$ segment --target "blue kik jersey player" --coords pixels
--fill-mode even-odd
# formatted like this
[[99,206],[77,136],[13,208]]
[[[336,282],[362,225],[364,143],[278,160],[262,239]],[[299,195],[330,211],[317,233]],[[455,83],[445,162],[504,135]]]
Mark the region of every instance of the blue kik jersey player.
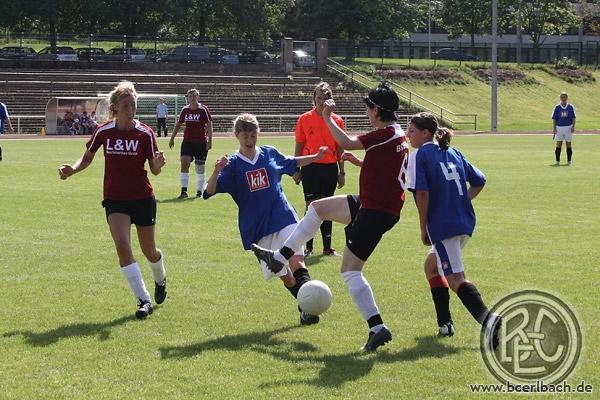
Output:
[[[268,146],[256,147],[259,130],[259,125],[254,114],[240,114],[234,122],[234,132],[240,144],[239,150],[229,158],[223,156],[216,161],[214,171],[209,180],[203,196],[206,199],[217,193],[229,193],[239,208],[238,217],[239,227],[244,249],[249,250],[252,243],[260,243],[263,247],[280,248],[298,223],[297,214],[283,192],[281,181],[283,175],[293,175],[298,167],[302,167],[322,158],[328,148],[322,147],[315,155],[295,157],[288,157],[280,153],[276,148]],[[292,258],[288,268],[282,270],[276,274],[295,298],[301,286],[311,279],[304,263],[303,249],[299,249]],[[319,322],[319,317],[301,312],[300,323],[307,325]],[[265,280],[274,276],[264,263],[261,263]]]
[[456,293],[470,313],[481,325],[485,327],[490,346],[494,348],[499,344],[497,336],[501,319],[490,313],[475,285],[466,279],[461,251],[474,231],[476,220],[471,200],[478,195],[485,185],[485,175],[469,162],[458,150],[448,147],[453,134],[451,130],[438,126],[436,117],[429,113],[419,113],[412,117],[408,129],[408,137],[412,147],[418,149],[410,155],[408,166],[408,189],[413,191],[419,215],[422,243],[431,247],[425,263],[425,273],[430,284],[438,321],[440,336],[450,336],[455,333],[449,310],[448,285]]

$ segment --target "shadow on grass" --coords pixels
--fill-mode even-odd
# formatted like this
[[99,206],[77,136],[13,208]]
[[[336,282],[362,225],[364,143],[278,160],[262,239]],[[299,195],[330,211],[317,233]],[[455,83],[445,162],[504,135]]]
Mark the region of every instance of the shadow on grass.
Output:
[[159,203],[163,204],[168,203],[180,203],[197,200],[204,200],[193,194],[191,195],[186,199],[179,199],[178,197],[162,200],[157,199],[156,202]]
[[42,346],[47,346],[55,343],[62,339],[74,337],[85,337],[98,335],[98,340],[107,340],[110,336],[110,328],[125,324],[129,321],[135,320],[135,316],[131,315],[116,319],[112,321],[104,323],[83,323],[61,326],[45,332],[20,331],[6,332],[2,337],[10,337],[20,335],[24,337],[27,344],[35,347]]
[[[173,358],[177,359],[193,357],[205,351],[218,350],[226,350],[231,351],[247,349],[254,350],[258,352],[267,353],[269,348],[279,346],[285,346],[287,342],[274,337],[275,335],[289,331],[299,327],[294,325],[269,331],[259,332],[253,332],[245,334],[223,336],[203,342],[180,346],[161,347],[159,350],[163,359]],[[306,343],[307,348],[312,348],[312,352],[317,349]]]
[[333,355],[320,353],[320,349],[313,344],[305,342],[289,342],[273,336],[299,327],[295,325],[274,330],[236,335],[225,336],[198,343],[181,346],[161,347],[159,351],[163,359],[179,359],[193,357],[205,351],[218,350],[234,351],[241,350],[251,350],[261,353],[270,355],[274,358],[287,362],[293,367],[299,364],[310,365],[314,368],[319,370],[317,377],[310,379],[300,379],[280,381],[261,385],[261,388],[288,386],[292,384],[306,384],[319,387],[338,387],[366,376],[373,368],[376,363],[394,363],[415,361],[424,358],[441,358],[458,353],[464,349],[450,345],[448,341],[434,336],[416,337],[416,347],[403,349],[393,352],[386,348],[381,348],[376,352],[368,353],[358,350],[350,353]]
[[444,339],[433,336],[416,337],[417,343],[415,347],[400,350],[392,353],[389,348],[379,348],[377,352],[366,353],[361,350],[345,354],[327,355],[321,355],[301,354],[294,356],[288,352],[270,352],[274,357],[294,363],[303,363],[322,364],[317,377],[310,379],[301,379],[277,382],[261,385],[262,389],[277,386],[287,386],[291,384],[305,384],[320,387],[339,387],[348,382],[357,380],[367,375],[377,363],[394,363],[415,361],[424,358],[441,358],[458,353],[464,349],[449,345]]

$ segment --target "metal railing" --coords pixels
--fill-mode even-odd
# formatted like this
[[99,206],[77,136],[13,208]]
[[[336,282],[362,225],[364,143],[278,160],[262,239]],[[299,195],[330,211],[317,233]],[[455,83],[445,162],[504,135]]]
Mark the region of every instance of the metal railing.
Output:
[[[399,97],[406,103],[408,107],[430,112],[437,116],[439,120],[445,122],[454,127],[461,125],[473,125],[473,130],[477,130],[477,114],[471,113],[456,113],[416,93],[394,82],[388,81],[395,89]],[[337,74],[350,79],[351,81],[369,89],[374,87],[378,84],[370,78],[328,57],[327,69]],[[460,119],[468,116],[467,120]]]
[[[261,127],[261,132],[268,133],[293,133],[296,122],[298,118],[298,114],[260,114],[256,115]],[[15,133],[20,134],[40,134],[45,126],[45,115],[11,115],[11,120]],[[340,114],[343,120],[347,131],[354,132],[364,132],[370,129],[370,124],[365,114]],[[231,132],[232,128],[232,122],[237,116],[237,114],[215,114],[213,118],[215,129],[215,133],[221,136]],[[156,118],[155,114],[142,114],[135,117],[154,128],[156,124]],[[411,117],[410,114],[397,115],[399,124],[406,129]],[[171,128],[175,122],[177,116],[170,116],[168,123]],[[31,129],[23,130],[24,122],[30,122],[26,125]],[[52,131],[47,134],[53,135]]]

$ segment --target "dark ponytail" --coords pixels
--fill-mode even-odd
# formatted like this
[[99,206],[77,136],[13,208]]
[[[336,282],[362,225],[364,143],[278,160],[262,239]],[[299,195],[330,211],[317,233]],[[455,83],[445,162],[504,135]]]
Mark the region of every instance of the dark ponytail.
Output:
[[439,127],[435,133],[435,138],[439,145],[441,149],[446,150],[449,148],[451,139],[453,135],[453,131],[451,129],[444,127]]

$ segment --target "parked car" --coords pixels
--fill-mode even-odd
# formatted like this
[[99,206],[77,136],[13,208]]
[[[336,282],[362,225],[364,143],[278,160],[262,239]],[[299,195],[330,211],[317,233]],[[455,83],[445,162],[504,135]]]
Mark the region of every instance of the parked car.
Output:
[[106,54],[104,58],[107,61],[135,62],[141,62],[145,61],[146,56],[145,52],[141,49],[135,48],[124,48],[120,47],[110,49]]
[[155,61],[163,55],[166,53],[162,50],[158,49],[145,49],[146,57],[146,61]]
[[44,60],[63,61],[78,61],[78,57],[75,51],[72,47],[65,46],[61,46],[51,47],[49,46],[39,51],[37,57]]
[[441,48],[436,51],[432,51],[432,57],[435,59],[453,60],[460,61],[476,61],[477,57],[463,52],[460,50],[452,48]]
[[239,57],[239,63],[251,63],[268,64],[273,61],[273,57],[267,51],[263,50],[249,50],[240,52]]
[[209,49],[209,54],[212,62],[215,62],[221,64],[239,64],[239,59],[238,54],[231,50],[223,48],[218,47]]
[[103,48],[87,47],[82,48],[77,48],[76,53],[80,61],[104,61],[106,54],[105,50]]
[[293,61],[295,66],[300,67],[314,67],[315,63],[315,58],[311,55],[302,50],[294,50],[293,53]]
[[20,59],[18,60],[27,59],[33,59],[37,58],[37,54],[33,48],[27,47],[7,46],[0,49],[0,58],[7,59]]
[[209,47],[205,46],[179,46],[169,51],[157,59],[157,62],[177,62],[200,63],[206,63],[210,61]]

